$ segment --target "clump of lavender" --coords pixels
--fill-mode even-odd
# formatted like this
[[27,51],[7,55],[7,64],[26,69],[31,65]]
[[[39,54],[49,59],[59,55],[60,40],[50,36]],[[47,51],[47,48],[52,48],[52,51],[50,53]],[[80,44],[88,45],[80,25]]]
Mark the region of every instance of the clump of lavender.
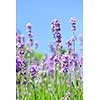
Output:
[[17,46],[16,59],[16,70],[17,72],[21,71],[22,67],[22,63],[23,65],[22,60],[24,57],[25,52],[24,47],[24,36],[20,35],[17,33],[16,38],[16,45],[17,43],[16,47]]
[[[23,92],[27,91],[25,90],[26,88],[27,80],[26,69],[26,65],[24,55],[25,55],[25,51],[24,47],[25,43],[24,35],[19,35],[17,32],[16,37],[16,48],[17,46],[16,50],[17,48],[16,55],[16,70],[17,74],[16,72],[17,78],[16,83],[18,84],[17,87],[17,89],[20,85],[24,84]],[[26,94],[23,95],[26,97]]]
[[[25,100],[30,98],[31,99],[37,100],[38,99],[48,99],[49,97],[44,96],[43,98],[42,91],[44,95],[45,94],[50,91],[50,92],[54,94],[54,98],[52,94],[52,99],[57,99],[61,97],[63,97],[59,100],[69,100],[73,98],[70,98],[70,96],[75,94],[75,96],[78,91],[77,90],[77,86],[79,87],[80,85],[76,85],[77,78],[75,77],[73,77],[77,74],[78,77],[77,71],[80,75],[80,70],[79,66],[83,64],[83,58],[82,54],[79,59],[79,57],[75,50],[75,43],[76,39],[77,39],[75,35],[76,27],[76,20],[74,17],[70,19],[73,35],[70,39],[66,41],[66,45],[68,50],[68,53],[66,49],[62,54],[61,49],[61,35],[60,30],[61,32],[60,26],[60,22],[56,19],[53,20],[51,24],[51,30],[52,30],[55,41],[55,43],[51,43],[49,46],[51,50],[52,54],[44,56],[42,57],[46,57],[38,61],[38,59],[33,59],[36,55],[35,51],[32,50],[33,43],[34,43],[34,48],[36,49],[38,48],[38,44],[37,41],[35,41],[33,42],[33,36],[31,31],[32,27],[31,23],[29,23],[26,25],[26,29],[29,39],[28,43],[28,47],[26,47],[30,50],[27,50],[23,47],[26,45],[25,42],[24,35],[18,35],[20,34],[16,33],[16,44],[17,49],[16,54],[16,73],[17,77],[16,81],[17,87],[17,91],[20,92],[20,88],[21,89],[21,93],[16,93],[17,94],[17,98],[24,99],[26,99]],[[71,80],[71,76],[74,80],[75,78],[75,85],[74,83],[75,88],[74,92],[70,89],[74,89],[71,83],[73,83],[73,80]],[[40,97],[37,95],[38,91],[37,89],[40,89],[41,93]],[[80,35],[80,39],[81,45],[82,46],[83,39]],[[25,56],[25,54],[29,54],[29,58]],[[66,94],[65,95],[61,93],[65,93],[66,90]],[[78,80],[78,84],[80,84],[79,81],[81,80]],[[31,69],[27,70],[29,66],[29,68]],[[68,91],[67,91],[67,87],[69,88],[68,89]],[[30,90],[28,90],[29,88],[30,87]],[[38,62],[38,63],[35,62],[39,61]],[[62,73],[59,72],[63,71],[62,72]],[[32,84],[33,87],[31,87]],[[59,90],[63,89],[62,90],[62,91]],[[23,91],[24,93],[24,94],[22,93]],[[26,97],[30,96],[29,97],[29,98]],[[70,74],[73,73],[72,75]],[[27,94],[28,96],[25,95]],[[74,76],[72,76],[73,74]],[[27,93],[28,91],[28,95]],[[70,94],[71,91],[71,95]],[[80,93],[79,95],[81,95]],[[28,62],[29,61],[31,62]],[[75,72],[75,75],[74,74]],[[39,87],[41,88],[38,88]],[[70,93],[69,91],[70,90]]]

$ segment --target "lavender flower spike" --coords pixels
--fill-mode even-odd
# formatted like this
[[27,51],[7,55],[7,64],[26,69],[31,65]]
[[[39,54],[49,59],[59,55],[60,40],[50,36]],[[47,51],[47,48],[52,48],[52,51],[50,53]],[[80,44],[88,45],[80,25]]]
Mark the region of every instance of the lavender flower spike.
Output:
[[27,32],[31,32],[32,24],[30,23],[28,23],[26,24]]
[[59,23],[58,19],[54,19],[52,22],[51,27],[51,29],[54,34],[53,35],[55,39],[56,43],[60,43],[61,42],[61,38],[60,29],[61,31],[60,26],[60,21]]
[[30,76],[31,78],[35,78],[37,70],[37,65],[31,64],[30,72]]
[[71,28],[72,32],[75,32],[76,30],[76,19],[73,17],[71,17],[70,20],[70,22],[72,26]]
[[16,71],[17,73],[20,72],[21,68],[21,60],[17,55],[16,60]]
[[31,42],[31,47],[33,44],[33,35],[31,31],[32,26],[31,23],[27,23],[26,25],[26,29],[29,39],[30,44]]
[[58,32],[61,30],[60,27],[60,21],[59,23],[58,19],[54,19],[52,22],[51,28],[52,32],[55,32],[53,33]]

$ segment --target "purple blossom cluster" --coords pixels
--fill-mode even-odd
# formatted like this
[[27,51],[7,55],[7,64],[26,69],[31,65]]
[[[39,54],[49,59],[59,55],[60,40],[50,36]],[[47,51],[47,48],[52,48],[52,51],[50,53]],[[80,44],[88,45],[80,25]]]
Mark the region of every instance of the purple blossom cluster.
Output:
[[61,38],[60,29],[61,31],[60,26],[60,21],[59,23],[58,19],[54,19],[52,22],[51,27],[52,32],[54,33],[53,36],[55,39],[56,43],[61,43]]
[[17,55],[16,60],[16,72],[19,73],[21,69],[21,60]]
[[66,93],[65,97],[63,97],[59,100],[70,100],[70,92],[69,91],[67,92]]
[[[80,65],[82,68],[83,62],[83,56],[81,51],[80,55],[76,52],[75,47],[76,46],[72,44],[77,40],[77,38],[73,33],[73,36],[65,42],[67,48],[65,49],[63,48],[65,47],[61,46],[61,35],[60,30],[61,32],[60,23],[57,19],[54,19],[51,24],[51,30],[52,30],[55,41],[55,43],[53,43],[53,42],[49,44],[49,47],[51,51],[51,53],[44,55],[40,58],[36,55],[36,51],[34,50],[37,50],[38,46],[39,45],[37,41],[33,41],[32,27],[31,23],[28,23],[26,26],[26,31],[28,35],[29,40],[26,44],[24,35],[20,35],[19,33],[16,33],[16,73],[17,77],[16,79],[18,87],[17,88],[17,92],[19,88],[19,86],[23,85],[24,91],[24,92],[27,91],[27,85],[30,84],[30,80],[34,90],[35,92],[35,85],[40,84],[42,86],[46,83],[43,81],[51,82],[54,86],[53,89],[55,86],[55,81],[57,85],[61,84],[60,79],[60,78],[62,75],[65,80],[66,78],[66,85],[71,85],[69,81],[70,81],[69,76],[71,73],[71,76],[70,77],[73,78],[72,73],[75,73],[76,75],[73,81],[77,81],[75,80],[80,79],[78,80],[82,79],[77,77],[83,77],[80,75]],[[76,20],[73,16],[70,20],[72,27],[72,32],[75,32],[76,30]],[[70,100],[70,92],[69,90],[66,94],[67,95],[63,97],[59,100]],[[81,46],[83,45],[83,38],[81,34],[79,37]],[[36,49],[33,49],[33,45],[34,43],[34,48]],[[50,78],[49,81],[47,81],[48,79],[49,78]],[[53,90],[56,91],[57,93],[57,90]],[[41,83],[42,82],[44,82],[45,83]],[[19,94],[18,97],[20,97]],[[82,52],[82,47],[81,50]],[[64,49],[64,51],[62,50]],[[53,79],[54,81],[52,81]],[[24,96],[26,96],[25,94]],[[35,84],[36,83],[38,84]]]
[[26,26],[26,31],[28,35],[29,39],[29,47],[33,45],[33,35],[31,31],[32,26],[31,23],[27,23]]
[[58,19],[54,19],[51,24],[52,24],[51,27],[52,32],[54,32],[55,33],[60,31],[61,30],[60,27],[60,23]]
[[68,72],[69,64],[69,59],[70,59],[68,54],[66,53],[64,54],[63,54],[61,58],[62,60],[61,67],[62,65],[62,71],[64,72]]
[[30,76],[33,80],[35,78],[37,70],[37,65],[31,64],[30,69]]
[[53,76],[54,72],[54,54],[49,54],[47,60],[46,61],[46,65],[47,69],[51,76]]
[[73,17],[71,17],[70,20],[71,25],[72,25],[71,29],[74,33],[76,30],[76,19]]

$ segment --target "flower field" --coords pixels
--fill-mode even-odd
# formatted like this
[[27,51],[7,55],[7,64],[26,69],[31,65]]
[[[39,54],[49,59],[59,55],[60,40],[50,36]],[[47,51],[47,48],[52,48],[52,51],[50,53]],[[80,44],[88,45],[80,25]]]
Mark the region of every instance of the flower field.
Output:
[[[73,16],[70,20],[71,28],[73,35],[71,38],[65,41],[66,47],[66,49],[64,49],[62,45],[62,41],[61,26],[60,22],[58,19],[54,19],[51,23],[51,27],[52,35],[54,39],[54,42],[49,45],[49,47],[51,51],[52,52],[45,55],[44,55],[40,52],[37,51],[37,49],[39,45],[39,43],[34,41],[32,31],[31,29],[32,27],[31,23],[27,23],[26,27],[26,31],[28,36],[28,42],[25,42],[25,36],[16,32],[16,100],[83,100],[83,75],[82,77],[83,71],[83,57],[82,53],[83,49],[83,39],[82,34],[80,34],[77,36],[75,35],[76,29],[76,24],[77,22],[75,18]],[[78,39],[80,40],[80,53],[79,55],[76,51],[76,46],[75,42],[77,38]]]

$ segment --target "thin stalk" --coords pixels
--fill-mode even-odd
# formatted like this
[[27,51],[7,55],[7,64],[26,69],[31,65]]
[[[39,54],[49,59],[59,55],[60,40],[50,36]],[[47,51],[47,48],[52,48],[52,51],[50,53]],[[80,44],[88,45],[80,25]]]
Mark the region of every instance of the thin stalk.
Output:
[[[73,47],[75,51],[75,40],[73,42]],[[73,35],[75,39],[75,37],[75,33],[73,31]]]
[[36,95],[35,84],[36,83],[31,83],[33,87],[34,95],[34,100],[37,100]]
[[57,72],[56,67],[56,63],[54,61],[54,88],[55,94],[57,91]]
[[[54,62],[54,92],[57,93],[58,96],[58,92],[57,79],[58,74],[57,71],[57,64],[58,63]],[[59,44],[56,44],[56,56],[59,56]]]
[[73,80],[75,84],[76,87],[76,69],[74,65],[74,80]]

